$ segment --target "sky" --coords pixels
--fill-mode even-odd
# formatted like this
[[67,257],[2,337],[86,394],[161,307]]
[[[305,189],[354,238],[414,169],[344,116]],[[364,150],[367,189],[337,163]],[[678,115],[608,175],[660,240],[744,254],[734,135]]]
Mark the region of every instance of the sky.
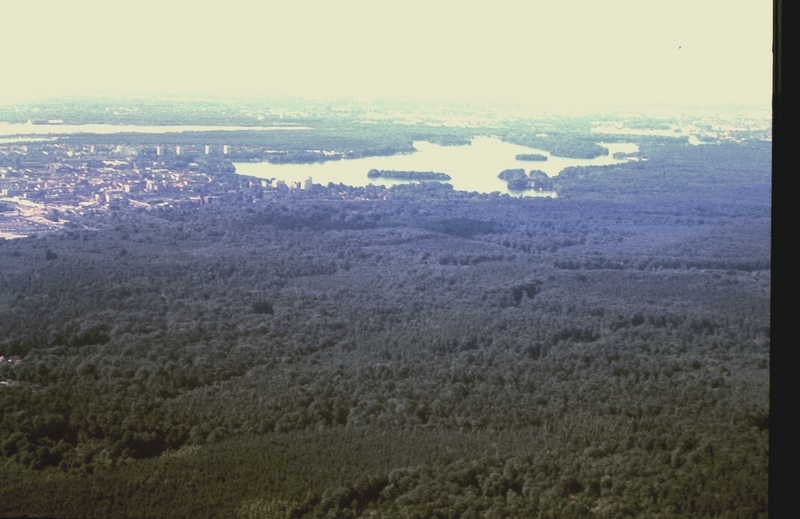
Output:
[[438,1],[311,1],[29,0],[0,3],[0,18],[5,20],[0,36],[3,57],[0,102],[68,95],[251,95],[267,97],[439,100],[587,106],[598,104],[635,103],[675,106],[731,103],[770,106],[772,84],[772,0],[708,0]]

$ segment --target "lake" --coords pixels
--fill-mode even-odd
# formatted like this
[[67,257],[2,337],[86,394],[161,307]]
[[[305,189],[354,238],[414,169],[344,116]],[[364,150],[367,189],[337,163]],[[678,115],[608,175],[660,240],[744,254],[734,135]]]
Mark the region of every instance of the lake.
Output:
[[[417,152],[383,157],[372,157],[304,164],[235,163],[237,173],[265,179],[276,179],[288,182],[302,182],[310,176],[315,184],[342,183],[350,186],[383,185],[387,187],[408,182],[385,179],[368,179],[367,174],[370,169],[409,171],[429,171],[445,173],[453,178],[448,182],[457,190],[470,192],[489,193],[497,191],[515,196],[555,196],[554,192],[543,191],[509,192],[504,181],[496,177],[504,169],[523,168],[528,172],[534,168],[543,171],[550,177],[556,176],[564,169],[571,166],[608,165],[626,162],[612,157],[615,152],[629,153],[638,151],[638,145],[631,143],[598,143],[609,149],[609,155],[588,159],[553,157],[549,152],[509,143],[490,137],[475,137],[470,145],[456,146],[443,146],[421,141],[413,143]],[[547,162],[517,161],[515,155],[537,153],[548,156]]]

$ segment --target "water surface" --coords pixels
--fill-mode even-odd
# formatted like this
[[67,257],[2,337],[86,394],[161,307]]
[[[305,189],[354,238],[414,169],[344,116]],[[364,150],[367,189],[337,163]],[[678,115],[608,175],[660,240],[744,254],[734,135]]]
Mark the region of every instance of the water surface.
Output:
[[[546,151],[504,142],[497,138],[487,137],[475,137],[470,145],[454,146],[443,146],[423,141],[414,142],[416,152],[385,157],[372,157],[304,164],[235,163],[237,173],[258,178],[283,180],[287,182],[302,182],[310,176],[315,184],[342,183],[350,186],[383,185],[388,187],[409,182],[385,179],[368,179],[367,174],[370,169],[410,171],[429,171],[445,173],[453,178],[448,182],[457,190],[484,193],[499,192],[519,196],[554,196],[556,193],[543,191],[509,192],[504,181],[496,177],[503,169],[522,168],[527,172],[534,169],[544,171],[550,178],[559,174],[564,168],[572,166],[605,165],[627,162],[613,158],[613,154],[620,151],[627,153],[638,151],[638,145],[630,143],[599,143],[609,149],[609,154],[591,159],[555,157]],[[518,161],[515,155],[537,153],[547,156],[548,160],[544,162]]]

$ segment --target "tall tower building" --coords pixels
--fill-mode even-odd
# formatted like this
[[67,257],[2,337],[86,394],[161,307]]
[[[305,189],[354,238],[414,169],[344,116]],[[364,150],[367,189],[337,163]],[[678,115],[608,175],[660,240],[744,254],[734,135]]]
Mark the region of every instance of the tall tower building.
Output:
[[232,148],[228,145],[224,145],[223,148],[223,154],[229,154],[230,152],[230,148]]
[[205,145],[205,154],[208,155],[211,153],[211,146],[209,145]]
[[177,155],[181,155],[182,151],[181,146],[176,146],[175,150],[176,154]]

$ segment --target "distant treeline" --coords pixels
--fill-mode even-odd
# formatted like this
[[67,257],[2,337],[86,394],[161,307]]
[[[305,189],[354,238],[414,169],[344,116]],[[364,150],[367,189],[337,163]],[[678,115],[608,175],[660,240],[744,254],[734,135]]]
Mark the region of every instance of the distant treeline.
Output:
[[381,178],[399,180],[427,180],[446,181],[451,179],[451,177],[444,173],[428,171],[430,172],[409,171],[385,170],[372,169],[367,174],[368,178]]
[[544,155],[540,154],[518,154],[515,158],[520,161],[547,161],[548,157]]
[[342,159],[343,155],[327,155],[320,151],[283,151],[285,152],[271,153],[267,155],[266,161],[273,164],[296,164],[322,162]]
[[533,170],[526,176],[524,169],[520,168],[508,169],[501,172],[497,177],[507,182],[508,189],[512,191],[522,191],[534,189],[544,189],[551,190],[554,188],[554,184],[547,174],[540,170]]
[[498,178],[507,182],[515,180],[524,179],[526,176],[524,168],[516,168],[514,169],[507,169],[498,174]]
[[[66,136],[62,139],[68,143],[81,144],[137,146],[190,146],[201,147],[205,145],[216,146],[231,145],[235,147],[230,156],[233,160],[269,160],[269,151],[311,153],[315,150],[334,151],[345,155],[349,158],[390,155],[400,153],[410,153],[415,151],[410,133],[397,130],[391,127],[378,129],[357,127],[353,128],[346,127],[334,133],[325,128],[293,129],[265,131],[261,130],[186,132],[179,132],[162,134],[124,133],[103,135],[97,134],[75,134]],[[237,156],[238,149],[246,149],[245,155],[241,157]],[[306,159],[302,156],[298,156],[302,160]]]
[[[608,149],[596,143],[594,136],[571,133],[534,134],[514,129],[506,131],[502,138],[508,142],[528,147],[546,150],[550,152],[552,156],[590,159],[609,154]],[[521,159],[517,160],[532,160],[530,159]]]

